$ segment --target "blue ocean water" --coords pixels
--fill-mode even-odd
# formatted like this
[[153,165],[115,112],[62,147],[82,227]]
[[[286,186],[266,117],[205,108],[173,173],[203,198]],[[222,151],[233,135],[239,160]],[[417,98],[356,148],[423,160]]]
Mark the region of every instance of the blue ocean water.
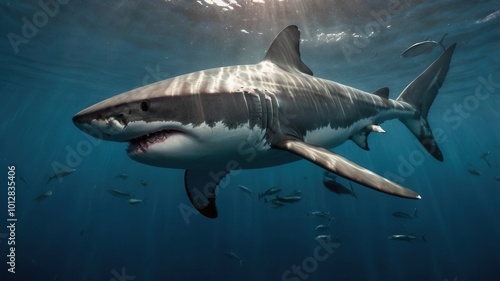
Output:
[[[500,224],[498,218],[500,211],[500,116],[499,6],[497,1],[291,1],[202,0],[198,1],[4,1],[0,3],[2,17],[0,48],[1,135],[0,139],[2,176],[0,223],[1,280],[392,280],[500,280]],[[75,127],[71,120],[75,113],[104,99],[137,87],[175,76],[213,67],[259,63],[278,31],[291,23],[301,28],[301,57],[316,75],[370,92],[387,85],[393,99],[441,53],[440,46],[428,54],[408,59],[399,56],[409,45],[429,38],[438,42],[446,32],[445,45],[458,44],[448,75],[429,113],[430,126],[439,133],[445,162],[441,163],[426,154],[405,127],[396,120],[382,124],[387,134],[370,134],[370,151],[364,151],[349,141],[333,150],[359,164],[419,192],[423,199],[415,201],[393,197],[353,184],[357,197],[339,196],[322,187],[322,169],[306,161],[270,168],[244,171],[230,176],[228,185],[220,190],[217,199],[219,218],[212,220],[196,214],[186,214],[190,204],[184,190],[183,171],[146,166],[129,159],[125,152],[126,144],[92,140]],[[301,189],[303,199],[295,204],[276,209],[241,191],[237,185],[244,185],[259,193],[274,185],[288,192]],[[15,232],[8,229],[7,187],[9,166],[15,166]],[[323,233],[314,230],[324,219],[307,216],[307,211],[326,210],[338,219]],[[130,205],[106,192],[111,188],[122,190],[146,201],[142,204]],[[323,248],[314,238],[320,234],[329,234],[340,239],[334,249]],[[73,168],[77,171],[59,181],[46,182],[56,167]],[[421,239],[411,242],[388,240],[392,234],[425,235],[427,243]],[[412,212],[418,208],[419,219],[401,219],[391,216],[394,211]],[[9,272],[8,256],[15,245],[15,273]],[[229,250],[244,259],[243,266],[226,255]],[[50,189],[53,195],[37,203],[36,197]],[[489,165],[480,156],[487,151]],[[478,170],[480,175],[472,175],[470,169]],[[347,180],[339,179],[340,183],[349,187]],[[116,178],[127,173],[128,179]]]

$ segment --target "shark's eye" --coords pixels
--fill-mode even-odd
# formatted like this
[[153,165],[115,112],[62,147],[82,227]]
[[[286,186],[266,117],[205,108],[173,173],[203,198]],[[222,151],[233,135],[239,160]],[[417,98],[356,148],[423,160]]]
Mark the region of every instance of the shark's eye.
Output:
[[148,111],[150,106],[149,101],[144,101],[142,102],[141,102],[140,106],[142,111]]

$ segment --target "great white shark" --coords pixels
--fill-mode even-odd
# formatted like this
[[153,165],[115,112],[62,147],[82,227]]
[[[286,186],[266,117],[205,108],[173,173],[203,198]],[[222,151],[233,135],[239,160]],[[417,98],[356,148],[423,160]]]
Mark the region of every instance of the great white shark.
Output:
[[310,69],[302,62],[299,49],[300,33],[296,26],[288,26],[278,34],[261,62],[253,65],[241,65],[209,69],[179,76],[141,87],[107,99],[81,111],[73,117],[74,124],[83,131],[97,138],[119,142],[128,142],[127,154],[134,160],[148,165],[185,170],[185,187],[190,201],[199,212],[207,217],[214,218],[218,216],[215,200],[217,184],[232,170],[269,167],[304,159],[342,177],[378,191],[406,198],[421,199],[417,193],[370,171],[329,150],[350,139],[363,149],[368,150],[367,136],[372,132],[385,132],[379,125],[389,119],[399,119],[411,132],[434,158],[443,162],[443,156],[435,140],[427,120],[428,111],[445,79],[456,44],[449,47],[394,100],[389,98],[389,88],[382,88],[370,93],[331,81],[315,77]]

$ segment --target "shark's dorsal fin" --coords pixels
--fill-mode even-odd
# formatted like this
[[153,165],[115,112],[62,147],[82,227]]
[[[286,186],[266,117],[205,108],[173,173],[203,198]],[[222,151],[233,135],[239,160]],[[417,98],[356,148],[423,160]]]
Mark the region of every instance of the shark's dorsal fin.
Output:
[[296,72],[301,72],[306,74],[313,75],[313,73],[302,61],[300,57],[299,43],[300,41],[300,33],[297,26],[291,25],[281,31],[274,40],[266,54],[264,61],[268,61],[273,63],[283,69],[287,71]]
[[387,87],[383,87],[371,93],[374,95],[376,95],[383,98],[388,99],[389,97],[389,88]]
[[209,218],[216,218],[218,214],[215,202],[216,200],[216,195],[215,191],[220,181],[230,172],[226,171],[219,171],[219,173],[215,173],[212,171],[185,170],[185,186],[188,197],[194,207],[203,215]]

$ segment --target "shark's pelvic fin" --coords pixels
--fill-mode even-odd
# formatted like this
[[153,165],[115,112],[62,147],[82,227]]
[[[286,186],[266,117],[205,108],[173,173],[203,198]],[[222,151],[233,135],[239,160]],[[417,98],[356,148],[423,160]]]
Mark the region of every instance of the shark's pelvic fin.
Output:
[[218,214],[216,206],[216,195],[215,191],[220,181],[230,172],[226,171],[217,171],[219,172],[208,171],[186,170],[185,173],[185,186],[188,197],[194,207],[203,215],[209,218],[216,218]]
[[313,75],[313,73],[301,60],[299,47],[300,37],[300,32],[297,26],[291,25],[282,30],[276,37],[268,50],[264,60],[275,64],[286,71],[295,72],[301,72],[309,75]]
[[385,133],[385,129],[384,131],[379,125],[374,124],[370,124],[356,134],[352,135],[350,139],[361,148],[368,151],[370,150],[368,144],[368,137],[371,132],[384,133]]
[[360,132],[356,134],[351,136],[350,139],[361,148],[367,151],[369,151],[370,150],[368,144],[367,139],[370,132],[371,131],[365,130],[361,130]]
[[368,187],[388,194],[411,199],[420,199],[421,197],[415,192],[390,181],[326,149],[305,143],[299,140],[291,139],[286,139],[272,146],[275,148],[288,151],[309,161],[319,166],[340,176]]
[[445,79],[449,69],[449,66],[456,44],[453,44],[443,53],[423,72],[405,88],[396,100],[406,102],[415,107],[416,113],[412,118],[400,119],[431,155],[439,161],[443,161],[443,156],[435,140],[427,120],[428,112],[437,94]]

